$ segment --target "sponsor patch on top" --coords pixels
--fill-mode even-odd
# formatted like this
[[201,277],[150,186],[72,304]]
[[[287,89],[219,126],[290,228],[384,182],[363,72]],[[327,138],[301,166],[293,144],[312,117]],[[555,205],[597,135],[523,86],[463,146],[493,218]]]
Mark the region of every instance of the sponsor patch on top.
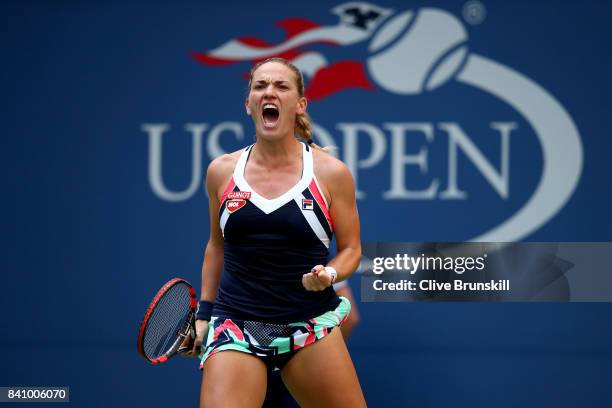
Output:
[[234,192],[230,192],[227,196],[228,199],[241,199],[246,200],[250,199],[251,195],[251,192],[240,191],[236,191]]
[[246,201],[241,199],[231,199],[233,200],[228,200],[226,203],[226,207],[230,214],[240,209],[246,205]]

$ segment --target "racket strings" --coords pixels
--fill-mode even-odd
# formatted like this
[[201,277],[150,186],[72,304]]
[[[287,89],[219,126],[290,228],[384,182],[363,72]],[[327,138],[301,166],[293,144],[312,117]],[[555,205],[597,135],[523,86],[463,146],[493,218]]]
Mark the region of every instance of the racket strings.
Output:
[[188,285],[178,283],[171,287],[162,297],[154,309],[147,326],[144,336],[143,347],[145,355],[151,359],[157,358],[167,353],[175,343],[179,332],[184,328],[190,309],[190,294]]

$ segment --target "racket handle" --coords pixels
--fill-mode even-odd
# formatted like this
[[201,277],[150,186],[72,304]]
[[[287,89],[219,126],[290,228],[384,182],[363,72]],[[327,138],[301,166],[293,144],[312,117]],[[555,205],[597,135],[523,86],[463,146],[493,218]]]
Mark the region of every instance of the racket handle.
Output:
[[[189,333],[189,337],[193,340],[195,340],[196,336],[195,327],[195,316],[192,316],[188,333]],[[188,346],[184,346],[182,345],[178,348],[177,352],[180,353],[191,350],[192,349]],[[185,338],[187,337],[186,335]]]

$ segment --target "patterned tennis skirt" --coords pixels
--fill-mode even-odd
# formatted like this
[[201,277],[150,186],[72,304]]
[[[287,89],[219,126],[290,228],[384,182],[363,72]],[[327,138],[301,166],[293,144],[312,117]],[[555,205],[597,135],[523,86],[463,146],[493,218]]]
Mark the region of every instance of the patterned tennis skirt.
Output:
[[[349,300],[340,296],[340,302],[336,308],[308,321],[285,324],[278,324],[222,318],[212,316],[210,323],[206,346],[201,356],[200,368],[202,369],[205,361],[212,355],[225,350],[232,350],[246,353],[260,357],[268,366],[281,368],[295,352],[319,340],[328,334],[334,327],[339,326],[345,321],[349,314],[351,306]],[[279,361],[278,357],[287,357]]]

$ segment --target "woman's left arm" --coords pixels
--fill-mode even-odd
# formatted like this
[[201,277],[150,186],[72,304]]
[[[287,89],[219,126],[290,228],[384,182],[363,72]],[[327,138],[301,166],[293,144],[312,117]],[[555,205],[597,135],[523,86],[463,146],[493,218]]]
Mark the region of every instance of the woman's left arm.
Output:
[[[333,223],[337,246],[337,255],[326,265],[334,268],[338,274],[335,283],[347,279],[357,268],[361,259],[360,227],[355,195],[355,185],[351,174],[346,166],[338,160],[328,157],[328,161],[321,171],[319,179],[327,189],[329,196],[329,210]],[[323,265],[316,265],[311,272],[304,275],[303,281],[304,287],[308,290],[322,290],[332,284],[332,276],[325,270]]]
[[326,265],[333,267],[337,272],[337,282],[347,279],[357,268],[360,262],[362,253],[361,251],[360,226],[355,194],[355,185],[352,176],[347,167],[341,163],[337,170],[331,174],[332,182],[327,184],[330,197],[330,215],[333,221],[337,247],[337,255]]

